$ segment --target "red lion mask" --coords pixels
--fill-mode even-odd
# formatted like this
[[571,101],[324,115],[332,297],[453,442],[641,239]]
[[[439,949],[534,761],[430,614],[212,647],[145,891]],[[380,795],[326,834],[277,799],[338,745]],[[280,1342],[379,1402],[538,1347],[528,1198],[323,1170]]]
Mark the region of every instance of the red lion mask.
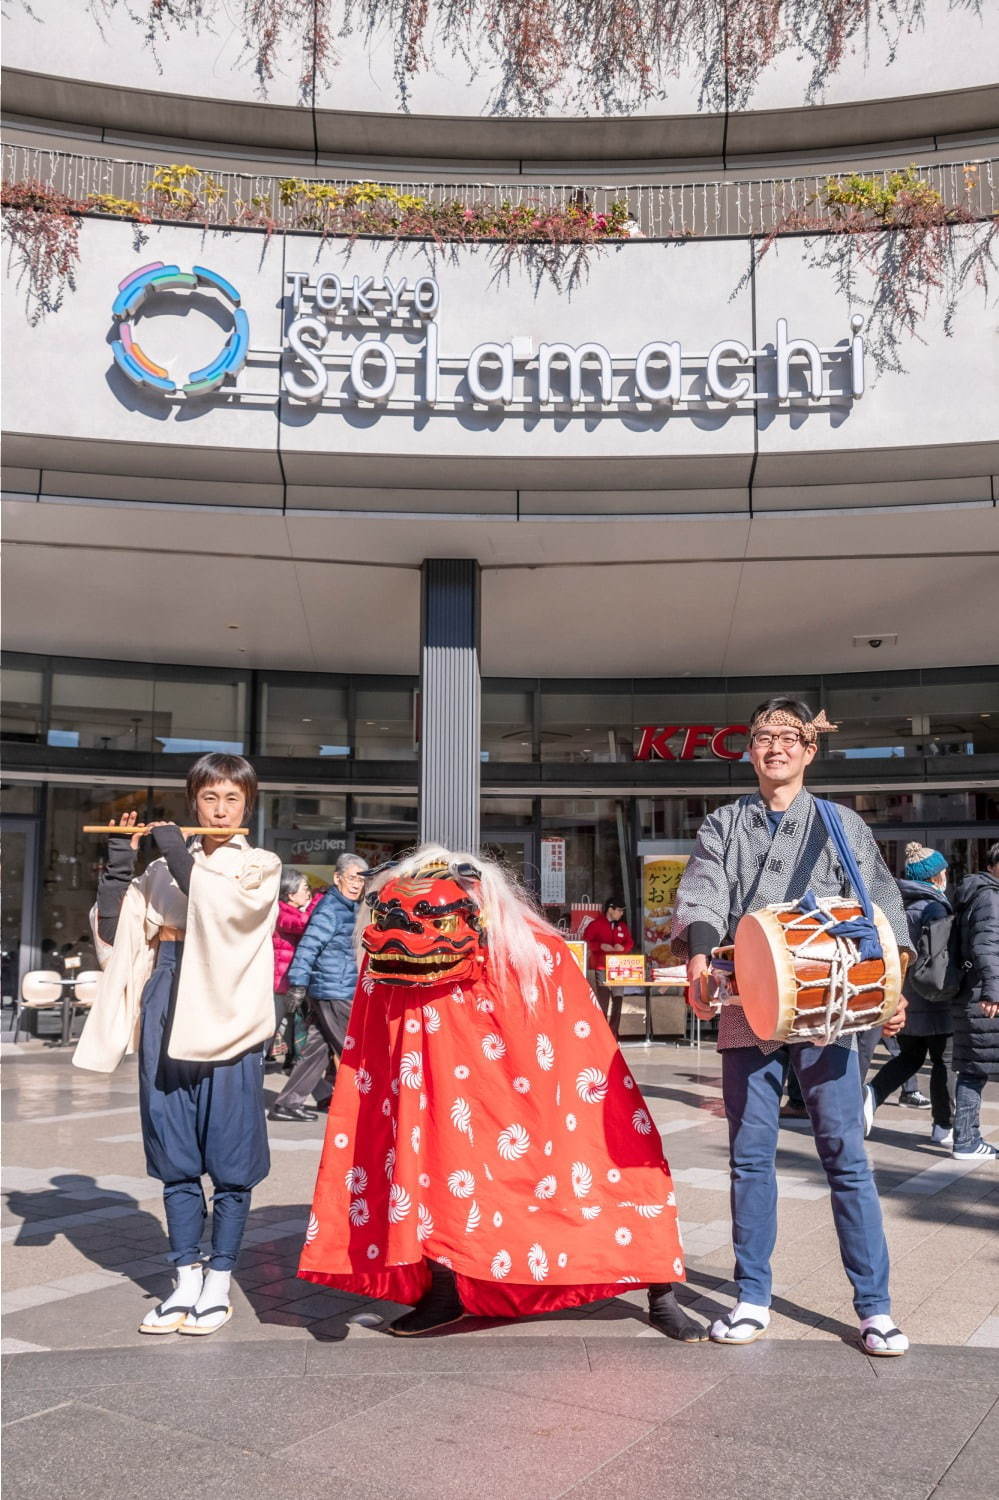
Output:
[[369,957],[366,976],[380,982],[399,985],[426,986],[447,981],[464,981],[480,971],[486,957],[482,919],[478,907],[463,884],[444,865],[432,865],[408,877],[388,880],[369,900],[373,918],[362,934],[362,944]]

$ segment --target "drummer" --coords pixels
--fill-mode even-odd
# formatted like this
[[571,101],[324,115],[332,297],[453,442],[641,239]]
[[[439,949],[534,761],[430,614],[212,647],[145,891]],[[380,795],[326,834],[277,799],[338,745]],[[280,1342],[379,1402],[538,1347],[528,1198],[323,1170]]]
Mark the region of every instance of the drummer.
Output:
[[[703,823],[677,893],[671,941],[679,958],[687,958],[688,1002],[699,1017],[710,1020],[715,1013],[700,1001],[697,982],[708,969],[713,948],[732,941],[740,917],[765,906],[797,900],[809,889],[818,898],[852,895],[814,800],[804,786],[805,772],[817,754],[818,734],[835,728],[796,697],[776,696],[759,705],[750,722],[749,755],[760,789],[710,814]],[[782,1078],[781,1041],[759,1041],[737,1005],[720,1010],[718,1047],[722,1060],[723,1099],[729,1126],[733,1240],[739,1301],[731,1313],[713,1323],[709,1337],[720,1344],[749,1344],[764,1334],[769,1324],[772,1280],[770,1262],[777,1235],[776,1155]],[[788,1045],[813,1126],[817,1151],[827,1176],[843,1265],[852,1284],[863,1349],[871,1355],[902,1355],[909,1341],[894,1325],[890,1311],[888,1254],[878,1196],[865,1150],[861,1087],[856,1052],[849,1037],[823,1047],[805,1041]],[[851,809],[839,808],[846,835],[874,904],[882,910],[902,951],[911,943],[899,893],[865,822]],[[904,1001],[883,1032],[893,1036],[904,1023]]]

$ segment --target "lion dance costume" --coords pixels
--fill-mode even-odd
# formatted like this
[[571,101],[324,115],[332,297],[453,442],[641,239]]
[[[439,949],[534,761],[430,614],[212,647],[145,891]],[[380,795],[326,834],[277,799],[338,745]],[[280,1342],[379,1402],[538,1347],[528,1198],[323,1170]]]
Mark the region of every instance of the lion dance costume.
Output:
[[375,877],[367,898],[373,916],[362,937],[365,954],[329,1115],[300,1277],[368,1296],[415,1304],[429,1291],[434,1265],[453,1272],[462,1307],[471,1314],[506,1317],[545,1312],[614,1296],[626,1288],[683,1279],[683,1263],[672,1184],[654,1123],[590,989],[560,935],[535,914],[496,865],[428,846]]

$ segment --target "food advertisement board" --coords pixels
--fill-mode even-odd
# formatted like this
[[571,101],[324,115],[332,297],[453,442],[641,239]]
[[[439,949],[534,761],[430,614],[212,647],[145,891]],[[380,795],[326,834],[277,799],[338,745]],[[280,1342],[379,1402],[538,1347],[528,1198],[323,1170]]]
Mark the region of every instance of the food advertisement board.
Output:
[[646,956],[657,966],[672,965],[679,961],[670,943],[670,934],[678,886],[689,855],[647,855],[643,857],[642,882],[643,944]]

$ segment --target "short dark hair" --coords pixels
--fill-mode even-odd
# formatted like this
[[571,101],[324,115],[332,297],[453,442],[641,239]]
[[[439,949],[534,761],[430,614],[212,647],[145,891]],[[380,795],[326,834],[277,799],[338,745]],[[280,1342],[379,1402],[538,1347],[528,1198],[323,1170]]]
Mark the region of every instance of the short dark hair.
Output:
[[602,912],[605,916],[611,907],[621,908],[622,912],[625,908],[625,903],[622,897],[616,896],[612,896],[603,902]]
[[307,878],[302,868],[293,865],[283,864],[279,890],[279,896],[281,900],[288,901],[292,895]]
[[800,698],[788,695],[777,695],[766,700],[755,708],[751,716],[750,724],[759,719],[765,719],[776,712],[783,711],[793,715],[803,723],[809,723],[815,716],[811,708]]
[[986,865],[990,868],[999,865],[999,842],[994,842],[988,849],[986,855]]
[[194,813],[197,795],[205,788],[227,780],[233,782],[243,794],[245,801],[244,816],[250,816],[256,801],[258,785],[256,774],[250,762],[242,756],[224,753],[210,752],[201,756],[188,771],[186,782],[186,795],[190,810]]

